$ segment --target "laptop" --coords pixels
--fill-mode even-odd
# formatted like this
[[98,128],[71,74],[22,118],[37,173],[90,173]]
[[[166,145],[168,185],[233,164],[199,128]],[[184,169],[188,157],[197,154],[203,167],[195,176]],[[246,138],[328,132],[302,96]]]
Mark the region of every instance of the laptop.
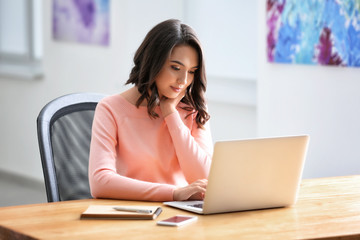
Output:
[[308,146],[309,138],[308,134],[303,136],[293,136],[251,139],[243,140],[223,141],[215,143],[213,157],[205,197],[203,201],[177,201],[163,202],[166,205],[201,214],[210,214],[250,210],[284,207],[290,206],[296,203],[298,191],[301,179]]

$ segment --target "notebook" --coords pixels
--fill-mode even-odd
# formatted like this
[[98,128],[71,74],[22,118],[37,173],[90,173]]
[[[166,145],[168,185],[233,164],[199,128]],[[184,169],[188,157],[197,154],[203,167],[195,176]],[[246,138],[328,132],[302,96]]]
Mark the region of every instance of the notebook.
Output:
[[159,216],[162,211],[162,208],[157,206],[124,206],[102,205],[90,205],[81,215],[81,219],[144,219],[151,220],[155,219]]
[[210,214],[239,211],[283,207],[290,206],[295,204],[301,179],[309,141],[309,136],[304,135],[300,136],[293,136],[251,139],[243,140],[223,141],[215,143],[213,157],[205,197],[203,201],[178,201],[164,202],[164,204],[170,206],[201,214]]

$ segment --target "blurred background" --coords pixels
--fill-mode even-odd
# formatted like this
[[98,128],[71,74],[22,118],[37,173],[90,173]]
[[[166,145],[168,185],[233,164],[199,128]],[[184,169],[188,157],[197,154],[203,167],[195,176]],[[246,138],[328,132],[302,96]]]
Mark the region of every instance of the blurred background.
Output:
[[211,128],[214,142],[220,140],[304,134],[309,134],[311,138],[303,178],[311,178],[360,174],[360,68],[354,68],[268,63],[266,56],[266,1],[226,0],[221,1],[211,0],[109,0],[108,37],[105,43],[99,44],[77,42],[61,39],[54,34],[60,30],[54,28],[55,20],[56,4],[61,5],[59,0],[0,0],[0,192],[0,206],[46,202],[46,197],[37,138],[36,119],[43,106],[56,97],[75,92],[96,92],[110,94],[122,92],[132,66],[133,55],[148,31],[159,22],[171,18],[177,18],[190,25],[196,30],[204,48],[208,80],[207,100],[211,119]]

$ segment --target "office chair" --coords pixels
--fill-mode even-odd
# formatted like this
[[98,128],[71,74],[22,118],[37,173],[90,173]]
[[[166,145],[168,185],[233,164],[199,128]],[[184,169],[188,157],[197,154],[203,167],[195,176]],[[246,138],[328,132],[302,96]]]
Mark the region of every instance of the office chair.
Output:
[[90,146],[92,123],[95,109],[97,104],[105,95],[93,93],[75,93],[56,98],[43,107],[37,119],[37,129],[40,152],[47,196],[48,202],[53,202],[80,199],[91,198],[88,177],[88,162]]

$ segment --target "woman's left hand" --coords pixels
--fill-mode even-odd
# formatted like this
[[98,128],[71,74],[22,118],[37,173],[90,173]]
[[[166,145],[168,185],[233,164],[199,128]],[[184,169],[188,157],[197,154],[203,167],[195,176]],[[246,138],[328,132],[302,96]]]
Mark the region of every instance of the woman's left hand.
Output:
[[175,98],[168,98],[164,96],[160,99],[160,107],[163,117],[165,117],[178,110],[175,109],[181,100],[185,95],[185,92],[186,91],[182,92]]

